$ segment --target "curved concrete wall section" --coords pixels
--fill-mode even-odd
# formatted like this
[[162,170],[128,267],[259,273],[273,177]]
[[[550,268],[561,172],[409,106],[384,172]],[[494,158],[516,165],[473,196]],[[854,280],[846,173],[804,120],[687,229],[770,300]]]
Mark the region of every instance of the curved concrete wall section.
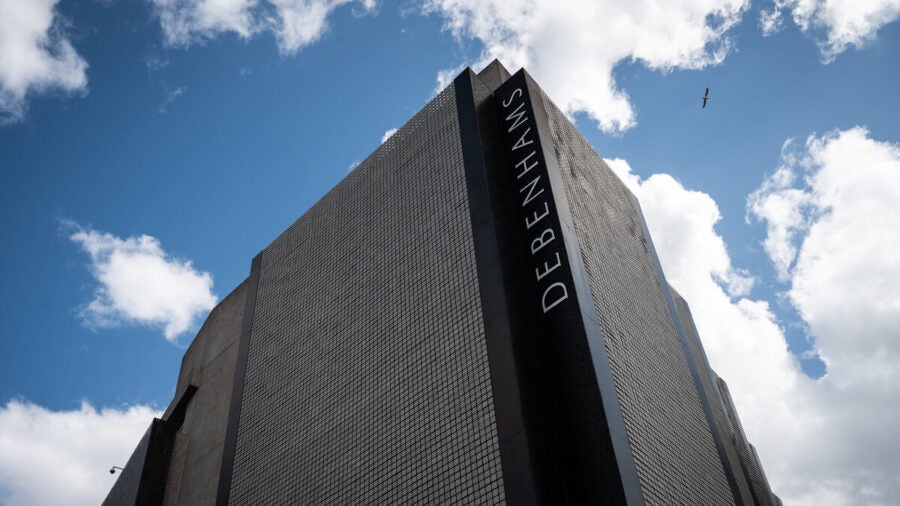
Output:
[[182,440],[181,444],[177,444],[172,459],[183,461],[179,471],[179,466],[171,466],[166,489],[165,504],[212,504],[216,495],[223,458],[225,437],[231,405],[231,397],[236,370],[239,341],[249,283],[245,281],[232,291],[210,314],[183,359],[178,387],[179,391],[187,384],[197,385],[197,390],[187,408],[179,435]]
[[[165,504],[212,504],[215,500],[222,460],[225,436],[236,363],[238,338],[240,333],[247,282],[243,282],[214,308],[184,355],[173,401],[165,411],[162,418],[153,421],[144,438],[129,460],[122,474],[107,497],[104,505]],[[124,488],[131,492],[123,493]]]

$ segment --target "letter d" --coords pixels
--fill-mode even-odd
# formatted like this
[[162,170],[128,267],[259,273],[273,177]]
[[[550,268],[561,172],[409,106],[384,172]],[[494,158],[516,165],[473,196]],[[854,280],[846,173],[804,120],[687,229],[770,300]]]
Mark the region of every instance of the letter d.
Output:
[[[546,314],[548,311],[567,299],[568,295],[567,288],[563,282],[555,282],[548,287],[544,292],[542,298],[542,302],[543,312]],[[548,306],[547,299],[548,296],[554,288],[558,288],[562,290],[562,294],[549,305]]]

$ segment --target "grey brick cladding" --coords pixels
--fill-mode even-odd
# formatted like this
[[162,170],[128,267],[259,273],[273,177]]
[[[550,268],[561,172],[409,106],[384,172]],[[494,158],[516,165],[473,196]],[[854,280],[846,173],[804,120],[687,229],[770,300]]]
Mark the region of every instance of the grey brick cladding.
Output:
[[769,505],[774,506],[778,501],[777,496],[772,492],[755,447],[752,443],[748,443],[752,464],[751,466],[753,474],[752,482],[754,487],[759,491],[759,496],[758,503],[761,505]]
[[467,197],[454,88],[445,89],[329,193],[263,251],[243,395],[230,500],[232,504],[491,504],[505,501]]
[[[163,438],[148,430],[104,504],[159,503],[143,490],[157,493],[164,504],[589,504],[670,505],[779,504],[743,431],[726,384],[710,369],[687,304],[666,282],[636,199],[524,70],[512,76],[497,61],[477,76],[468,69],[255,258],[248,278],[213,310],[184,357],[174,400],[163,416]],[[549,278],[567,287],[569,296],[551,312],[546,311],[539,268],[550,274],[550,249],[561,255]],[[520,100],[526,114],[508,118],[514,99]]]
[[678,292],[669,288],[675,300],[681,325],[685,332],[693,359],[699,370],[703,373],[700,378],[703,390],[708,400],[713,420],[725,454],[723,459],[728,467],[726,471],[730,473],[730,477],[738,491],[738,501],[747,505],[754,504],[749,484],[741,466],[736,446],[731,435],[731,431],[724,405],[715,382],[717,378],[709,366],[708,361],[693,320],[688,304]]
[[602,328],[618,395],[644,498],[647,504],[734,504],[733,499],[693,382],[663,290],[669,289],[655,270],[652,245],[643,232],[641,222],[629,191],[558,108],[542,93],[561,175],[575,226],[599,322]]
[[779,503],[779,498],[773,494],[769,486],[755,450],[747,439],[732,399],[728,386],[721,378],[716,375],[716,381],[732,430],[732,436],[741,465],[751,490],[756,505],[767,506]]

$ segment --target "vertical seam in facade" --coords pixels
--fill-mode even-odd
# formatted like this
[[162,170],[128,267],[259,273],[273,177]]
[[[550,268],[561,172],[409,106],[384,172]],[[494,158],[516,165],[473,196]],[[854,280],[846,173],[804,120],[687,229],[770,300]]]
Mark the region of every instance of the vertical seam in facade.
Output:
[[736,505],[743,505],[735,478],[730,468],[724,446],[725,442],[721,437],[713,417],[712,411],[700,378],[700,372],[692,356],[685,332],[680,320],[675,302],[667,283],[640,206],[635,196],[631,194],[631,201],[641,226],[642,232],[647,242],[649,252],[677,334],[702,408],[726,479]]
[[[542,144],[545,164],[570,267],[573,284],[585,334],[592,357],[594,372],[601,399],[625,499],[629,506],[643,506],[645,502],[638,476],[637,469],[615,387],[615,382],[604,342],[605,338],[594,309],[593,298],[573,218],[568,203],[568,197],[560,172],[559,164],[552,146]],[[549,119],[541,98],[540,89],[528,73],[522,69],[535,119],[538,138],[547,139],[552,144],[554,139],[549,133]]]
[[[512,445],[522,445],[527,451],[527,436],[522,419],[522,411],[510,338],[509,315],[504,293],[499,247],[494,230],[494,221],[487,186],[486,171],[472,83],[474,75],[468,68],[454,80],[454,86],[460,130],[466,186],[472,230],[482,314],[489,366],[492,378],[491,382],[506,497],[518,504],[537,504],[535,485],[530,464],[523,467],[521,462],[513,461],[523,456],[509,450]],[[499,398],[502,405],[511,405],[513,413],[496,413]],[[518,420],[516,424],[504,422],[510,414]],[[505,358],[504,364],[500,364],[499,355]],[[505,384],[507,388],[497,387]]]
[[229,502],[236,454],[238,433],[245,378],[247,367],[250,341],[263,253],[259,253],[252,261],[248,287],[246,297],[234,380],[226,432],[219,478],[216,502],[217,506],[226,506]]

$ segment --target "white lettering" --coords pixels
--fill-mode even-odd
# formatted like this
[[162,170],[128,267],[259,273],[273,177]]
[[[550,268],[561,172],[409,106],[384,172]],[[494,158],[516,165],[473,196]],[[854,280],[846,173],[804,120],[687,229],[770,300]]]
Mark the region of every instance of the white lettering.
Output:
[[539,216],[535,210],[534,214],[534,220],[529,221],[527,215],[525,219],[526,228],[529,229],[545,217],[549,215],[549,208],[546,200],[544,203],[545,211]]
[[527,156],[514,165],[517,167],[524,167],[521,172],[517,175],[517,179],[519,179],[528,172],[539,164],[536,158],[533,163],[529,164],[527,162],[537,153],[533,149]]
[[508,128],[508,132],[511,132],[527,120],[526,111],[524,108],[525,103],[524,101],[519,104],[519,106],[506,118],[506,122],[513,121],[513,125]]
[[[531,243],[531,250],[532,256],[546,245],[551,242],[555,239],[555,234],[552,228],[547,228],[541,235],[534,239]],[[539,281],[543,276],[538,276]],[[549,238],[546,237],[549,233]]]
[[[568,295],[567,289],[565,285],[561,282],[556,282],[549,286],[544,292],[542,298],[542,304],[543,312],[546,314],[548,311],[567,299]],[[551,292],[555,288],[562,288],[562,294],[548,306],[547,302],[547,297]]]
[[534,191],[540,179],[540,174],[537,177],[520,189],[520,193],[521,193],[528,189],[528,192],[525,199],[522,204],[522,208],[531,203],[529,202],[542,193],[543,193],[544,189],[542,186],[539,191],[535,192]]
[[556,269],[561,266],[561,261],[559,253],[555,251],[556,260],[556,264],[551,267],[548,262],[544,262],[544,272],[540,272],[539,268],[535,269],[536,276],[538,281],[542,280],[548,274]]
[[506,100],[504,100],[502,104],[504,108],[506,108],[510,106],[514,98],[522,95],[522,89],[520,88],[516,88],[510,95]]
[[530,127],[527,128],[520,137],[511,150],[515,151],[525,146],[533,143],[533,140],[528,139],[525,143],[525,138],[530,132]]

